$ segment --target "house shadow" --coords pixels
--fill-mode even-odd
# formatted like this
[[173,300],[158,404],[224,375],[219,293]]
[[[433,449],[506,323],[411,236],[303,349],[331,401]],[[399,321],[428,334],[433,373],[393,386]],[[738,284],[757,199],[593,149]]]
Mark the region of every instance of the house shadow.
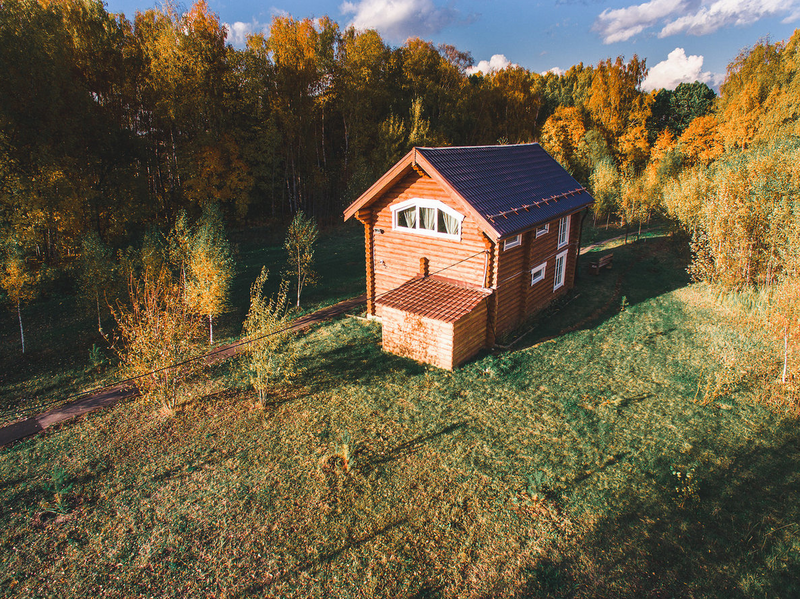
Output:
[[[690,278],[686,270],[690,257],[685,240],[668,237],[642,239],[610,250],[595,251],[582,255],[579,260],[574,289],[564,297],[535,315],[497,343],[501,348],[517,350],[526,348],[571,332],[595,328],[618,313],[625,307],[633,306],[690,284]],[[613,252],[613,266],[609,269],[603,269],[596,275],[589,272],[590,262]]]
[[[599,521],[590,532],[561,552],[563,557],[540,563],[530,572],[525,591],[518,597],[556,597],[585,596],[600,597],[722,597],[729,599],[758,596],[771,597],[800,597],[800,477],[800,430],[795,419],[764,435],[776,441],[768,445],[754,444],[739,447],[718,467],[697,465],[690,483],[682,483],[673,473],[674,465],[687,456],[666,457],[651,473],[656,493],[644,498],[634,487],[626,495],[615,497],[612,516]],[[712,441],[709,450],[724,452],[724,441]]]

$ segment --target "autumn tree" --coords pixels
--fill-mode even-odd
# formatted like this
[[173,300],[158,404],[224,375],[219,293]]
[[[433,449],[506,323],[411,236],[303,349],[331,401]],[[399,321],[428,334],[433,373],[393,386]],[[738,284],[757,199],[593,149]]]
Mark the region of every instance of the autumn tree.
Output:
[[80,260],[80,277],[79,282],[84,295],[96,306],[98,331],[103,334],[101,315],[101,297],[108,290],[113,278],[115,266],[111,250],[104,243],[96,232],[92,232],[83,239]]
[[559,107],[545,122],[541,135],[541,143],[546,150],[579,181],[586,181],[588,173],[589,161],[585,140],[586,130],[583,116],[577,107]]
[[318,236],[318,230],[315,221],[300,211],[295,216],[289,226],[284,244],[288,254],[288,266],[290,275],[296,280],[297,294],[296,308],[300,308],[301,293],[305,286],[314,280],[315,274],[313,267],[316,241]]
[[612,160],[607,158],[596,164],[590,178],[590,183],[594,199],[593,212],[595,223],[598,218],[605,217],[608,225],[611,217],[619,208],[621,185],[620,175]]
[[243,335],[245,342],[242,351],[242,367],[245,378],[258,394],[259,402],[263,405],[271,385],[290,379],[295,375],[297,368],[297,357],[290,344],[292,333],[290,329],[288,289],[285,280],[281,285],[277,294],[269,299],[264,296],[264,289],[268,276],[268,270],[262,266],[262,271],[251,287],[250,294],[250,307],[243,325]]
[[696,117],[685,129],[677,141],[679,151],[682,153],[688,166],[702,165],[707,166],[722,155],[724,148],[722,138],[718,130],[718,123],[714,115]]
[[196,228],[191,235],[186,257],[185,301],[193,313],[208,317],[209,344],[213,344],[213,318],[225,309],[227,302],[229,289],[234,270],[234,265],[230,245],[226,238],[220,212],[211,206],[204,213]]
[[22,354],[25,354],[25,338],[21,310],[22,303],[31,299],[34,295],[36,276],[29,268],[23,251],[18,242],[13,239],[7,239],[4,245],[1,249],[2,253],[0,267],[0,286],[6,294],[7,300],[16,309],[19,325]]
[[626,64],[621,56],[613,62],[609,59],[600,62],[594,70],[589,100],[586,105],[594,122],[599,126],[609,144],[615,151],[615,156],[618,162],[625,170],[639,171],[647,157],[648,151],[646,122],[649,116],[652,98],[641,91],[641,84],[648,71],[644,61],[635,56]]
[[125,375],[133,379],[143,396],[159,402],[168,413],[174,411],[181,398],[181,390],[187,380],[202,368],[202,362],[193,359],[199,350],[198,342],[202,329],[202,321],[190,310],[189,303],[185,301],[183,289],[166,267],[156,271],[149,270],[142,273],[140,277],[129,277],[129,301],[125,304],[119,304],[113,313],[117,324],[114,346],[122,364]]

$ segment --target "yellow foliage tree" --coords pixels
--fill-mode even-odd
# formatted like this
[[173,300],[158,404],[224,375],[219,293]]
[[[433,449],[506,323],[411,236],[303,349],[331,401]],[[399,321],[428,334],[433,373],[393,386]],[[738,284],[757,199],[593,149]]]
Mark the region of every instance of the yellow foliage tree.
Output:
[[213,344],[213,318],[225,309],[234,266],[230,246],[225,236],[220,214],[215,208],[207,208],[197,228],[191,236],[186,263],[185,301],[193,313],[207,317],[209,326],[209,344]]
[[198,350],[198,341],[202,328],[201,321],[193,314],[184,298],[182,286],[174,280],[168,269],[163,268],[158,271],[145,271],[140,278],[130,277],[129,282],[129,305],[119,305],[114,312],[118,330],[114,345],[126,375],[135,378],[135,383],[142,395],[160,402],[167,411],[173,411],[180,399],[180,391],[185,381],[203,367],[199,360],[192,360]]
[[12,241],[7,243],[4,253],[3,261],[0,265],[0,287],[6,292],[9,303],[16,308],[19,324],[22,354],[25,354],[25,338],[21,310],[22,303],[29,300],[33,297],[36,278],[35,274],[28,268],[25,258],[20,248]]
[[724,148],[722,138],[719,132],[719,125],[715,116],[707,115],[693,119],[678,139],[678,147],[685,157],[687,165],[692,166],[698,165],[707,166],[722,155]]
[[541,141],[544,148],[563,166],[576,178],[584,178],[588,165],[587,149],[584,138],[586,134],[586,129],[582,112],[576,107],[567,107],[559,106],[547,120],[542,128]]

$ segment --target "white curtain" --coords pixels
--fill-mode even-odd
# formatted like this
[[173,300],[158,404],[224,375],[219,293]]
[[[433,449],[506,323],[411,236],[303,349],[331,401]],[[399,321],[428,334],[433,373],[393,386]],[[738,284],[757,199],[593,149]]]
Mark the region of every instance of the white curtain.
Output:
[[401,211],[398,216],[398,226],[412,229],[416,228],[416,207],[411,207]]
[[419,207],[420,215],[420,228],[435,231],[436,229],[436,208]]
[[445,212],[440,210],[439,213],[439,225],[438,232],[445,233],[452,235],[458,235],[458,220]]

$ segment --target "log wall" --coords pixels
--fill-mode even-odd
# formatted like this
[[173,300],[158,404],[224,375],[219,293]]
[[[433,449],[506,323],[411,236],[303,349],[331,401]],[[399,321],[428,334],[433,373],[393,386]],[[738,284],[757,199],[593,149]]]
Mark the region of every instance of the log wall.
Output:
[[382,322],[382,344],[385,351],[433,365],[443,369],[452,370],[470,359],[485,346],[487,319],[487,300],[482,300],[476,308],[455,323],[448,323],[411,314],[395,308],[380,306]]
[[422,317],[405,312],[398,309],[381,306],[382,330],[382,345],[384,351],[430,364],[448,370],[453,370],[453,349],[454,345],[453,324]]
[[[534,230],[524,234],[521,245],[504,251],[501,244],[497,244],[495,265],[496,289],[496,302],[495,333],[500,334],[513,330],[528,316],[542,309],[555,299],[573,287],[580,223],[580,212],[570,215],[569,243],[565,248],[557,249],[559,219],[549,222],[549,232],[536,239]],[[555,273],[555,259],[564,249],[568,250],[565,272],[565,285],[554,291]],[[531,286],[531,269],[546,263],[545,278]]]
[[454,201],[435,181],[412,171],[391,188],[370,207],[373,214],[372,229],[373,234],[372,265],[374,272],[374,293],[380,295],[397,287],[419,274],[421,259],[427,258],[428,274],[436,274],[478,287],[484,286],[485,257],[483,236],[476,223],[467,215],[463,221],[460,241],[406,231],[392,229],[391,205],[413,198],[432,199],[440,201],[462,214],[466,214],[465,209]]

